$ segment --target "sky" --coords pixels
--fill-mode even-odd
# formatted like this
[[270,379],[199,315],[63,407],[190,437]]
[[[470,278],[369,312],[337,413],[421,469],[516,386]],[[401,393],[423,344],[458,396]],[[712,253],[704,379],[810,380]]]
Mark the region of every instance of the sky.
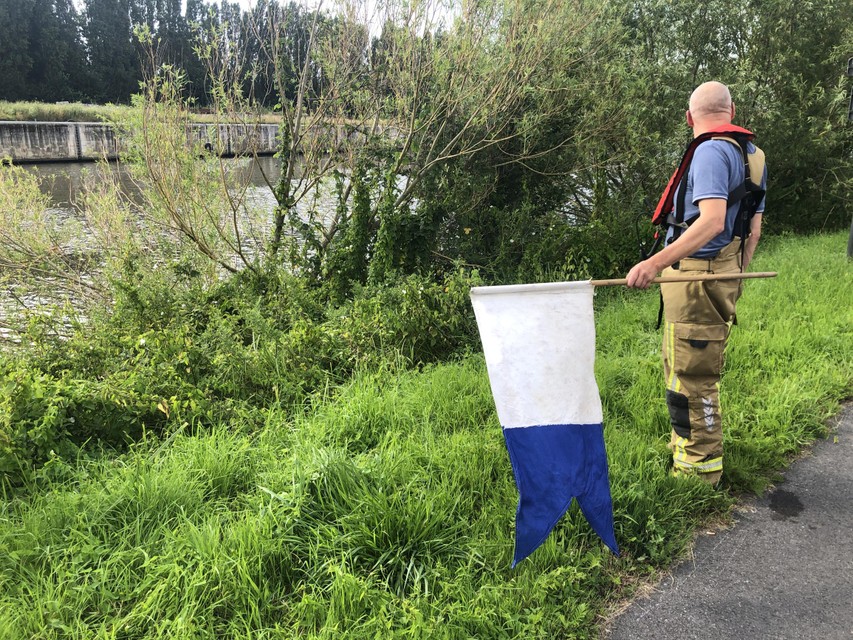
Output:
[[[448,23],[452,15],[458,15],[463,0],[429,0],[419,3],[421,7],[430,6],[432,15],[439,18],[439,22]],[[382,0],[351,0],[356,6],[361,5],[361,21],[370,23],[371,33],[375,29],[379,30],[382,19],[378,17],[378,9],[387,7],[387,3]],[[319,4],[324,11],[333,11],[336,7],[340,7],[346,0],[292,0],[297,4],[308,10],[315,10]],[[256,6],[258,0],[226,0],[232,3],[237,2],[243,11],[248,10]],[[79,12],[82,9],[86,0],[71,0]],[[207,4],[219,4],[222,0],[202,0]],[[185,13],[186,0],[182,0],[182,13]],[[396,2],[397,7],[402,6],[403,2]],[[279,0],[280,3],[285,3],[291,0]]]

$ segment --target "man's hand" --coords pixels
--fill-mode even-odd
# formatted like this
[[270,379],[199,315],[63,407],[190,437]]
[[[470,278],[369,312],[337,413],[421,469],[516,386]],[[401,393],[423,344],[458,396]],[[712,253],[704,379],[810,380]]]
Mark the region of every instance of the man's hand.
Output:
[[701,199],[698,204],[700,214],[693,223],[676,241],[663,248],[660,252],[637,264],[630,270],[627,276],[627,287],[646,289],[659,272],[693,253],[719,234],[724,231],[727,201],[723,199]]
[[658,273],[657,267],[653,264],[651,259],[647,259],[635,265],[629,272],[627,276],[627,286],[633,288],[644,289],[648,288]]

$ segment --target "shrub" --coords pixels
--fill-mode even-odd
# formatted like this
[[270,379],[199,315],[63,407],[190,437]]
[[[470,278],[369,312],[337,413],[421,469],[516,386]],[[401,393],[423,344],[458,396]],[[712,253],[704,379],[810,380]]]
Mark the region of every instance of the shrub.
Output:
[[477,334],[467,294],[479,277],[459,270],[438,283],[422,276],[405,276],[378,286],[360,288],[355,297],[338,307],[322,306],[323,289],[310,289],[303,281],[277,272],[260,276],[239,274],[206,289],[194,278],[170,268],[144,273],[128,265],[129,273],[117,284],[114,308],[93,314],[85,325],[78,323],[64,339],[45,331],[31,332],[19,352],[0,357],[0,472],[16,481],[26,470],[48,459],[53,451],[70,451],[88,441],[116,447],[135,439],[145,430],[156,431],[186,423],[197,427],[239,419],[246,429],[258,424],[261,415],[269,406],[291,407],[348,379],[354,369],[374,369],[401,359],[411,366],[445,359],[470,345]]
[[163,398],[147,390],[143,376],[133,375],[122,378],[115,376],[108,380],[86,380],[64,375],[59,377],[20,366],[10,366],[0,373],[0,476],[19,478],[28,474],[34,463],[41,463],[56,454],[68,454],[90,437],[106,445],[120,445],[138,437],[144,428],[160,428],[165,422],[176,399]]

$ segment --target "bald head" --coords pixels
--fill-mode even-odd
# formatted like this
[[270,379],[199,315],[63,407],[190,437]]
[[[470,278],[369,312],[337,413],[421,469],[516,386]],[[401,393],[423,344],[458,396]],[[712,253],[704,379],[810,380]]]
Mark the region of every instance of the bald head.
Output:
[[711,81],[699,85],[691,95],[689,103],[688,122],[694,128],[704,128],[720,124],[726,124],[731,123],[734,113],[734,107],[728,87],[720,82]]

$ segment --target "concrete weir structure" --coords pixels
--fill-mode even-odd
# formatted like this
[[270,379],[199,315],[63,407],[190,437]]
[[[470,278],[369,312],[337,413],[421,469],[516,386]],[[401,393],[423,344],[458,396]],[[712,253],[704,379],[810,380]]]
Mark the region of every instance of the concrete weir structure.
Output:
[[[0,126],[0,158],[10,158],[13,163],[29,163],[91,161],[105,159],[116,160],[121,149],[121,141],[111,126],[101,123],[71,122],[39,122],[1,121]],[[276,151],[278,126],[274,124],[242,125],[234,124],[210,124],[197,123],[190,125],[189,139],[202,140],[209,151],[219,150],[220,155],[227,156],[242,155],[254,152],[263,155],[273,155]]]

